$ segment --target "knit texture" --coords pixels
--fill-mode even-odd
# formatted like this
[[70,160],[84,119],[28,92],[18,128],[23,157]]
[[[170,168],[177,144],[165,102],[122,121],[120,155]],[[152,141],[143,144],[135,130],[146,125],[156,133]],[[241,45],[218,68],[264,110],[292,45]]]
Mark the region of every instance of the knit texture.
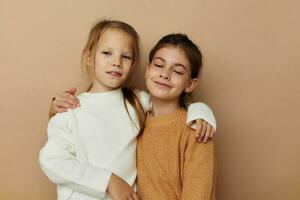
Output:
[[187,112],[183,109],[177,109],[174,113],[165,116],[153,117],[148,116],[144,132],[138,137],[137,158],[137,165],[138,173],[137,180],[138,194],[141,200],[210,200],[214,199],[215,162],[214,157],[214,150],[212,140],[206,143],[197,143],[195,136],[195,131],[188,127],[185,123]]
[[[112,172],[117,175],[132,186],[135,185],[136,175],[136,138],[139,132],[135,126],[131,121],[124,106],[123,97],[121,89],[97,93],[84,93],[79,96],[81,106],[73,110],[55,115],[49,122],[48,127],[48,141],[41,151],[39,157],[41,168],[51,181],[57,184],[57,192],[58,200],[94,200],[101,199],[110,200],[111,198],[106,192],[110,177]],[[137,117],[132,107],[128,105],[128,109],[134,123],[138,125]],[[147,106],[147,93],[139,93],[143,105]]]

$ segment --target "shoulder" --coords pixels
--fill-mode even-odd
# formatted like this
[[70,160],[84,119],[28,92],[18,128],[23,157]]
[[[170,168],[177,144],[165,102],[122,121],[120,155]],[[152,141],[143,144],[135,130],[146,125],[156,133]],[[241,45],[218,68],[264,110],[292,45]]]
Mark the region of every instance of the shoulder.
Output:
[[[195,146],[195,148],[212,148],[213,146],[213,142],[214,141],[210,140],[206,143],[198,143],[196,137],[196,133],[195,129],[191,128],[191,127],[184,123],[184,125],[182,127],[181,137],[181,141],[182,145],[183,145],[187,148],[189,146]],[[186,116],[187,116],[187,113],[185,113],[185,115],[182,115],[182,120],[184,121]]]
[[181,145],[183,145],[185,149],[193,149],[193,151],[198,152],[196,151],[203,152],[213,152],[214,145],[212,139],[208,140],[206,143],[200,142],[202,143],[197,142],[196,134],[195,130],[189,127],[185,127],[184,131],[183,129]]
[[70,125],[73,121],[73,114],[74,110],[70,109],[66,112],[60,113],[58,113],[51,118],[48,123],[48,128],[61,127],[70,127]]
[[91,98],[89,97],[88,97],[87,93],[84,92],[76,96],[80,101],[80,102],[84,101],[88,101],[87,100]]
[[190,104],[189,103],[189,107],[193,108],[194,107],[201,107],[203,109],[211,110],[211,109],[206,103],[200,102],[195,102]]
[[183,108],[181,108],[176,111],[176,112],[172,114],[172,118],[168,118],[168,122],[165,123],[167,123],[169,128],[172,132],[176,132],[181,139],[182,140],[187,140],[188,137],[192,135],[193,136],[195,136],[195,130],[191,128],[187,125],[186,120],[187,114],[187,110]]
[[191,122],[197,119],[202,119],[204,120],[213,126],[215,130],[217,127],[216,120],[212,110],[207,104],[200,102],[195,102],[197,103],[193,103],[188,106],[188,112],[187,121]]
[[53,123],[61,121],[68,121],[70,117],[70,114],[71,110],[69,109],[68,111],[61,113],[56,113],[49,121],[49,123]]
[[189,161],[190,162],[197,162],[201,163],[203,160],[208,161],[213,161],[214,159],[215,153],[213,140],[209,140],[209,141],[205,143],[201,142],[202,143],[197,142],[196,135],[195,137],[195,132],[191,130],[191,128],[185,130],[184,134],[182,136],[180,143],[180,148],[182,152],[185,156],[185,159]]
[[145,91],[136,89],[134,88],[132,88],[135,93],[136,93],[139,98],[141,104],[145,111],[146,111],[150,110],[152,105],[151,102],[150,94]]
[[149,100],[150,98],[150,94],[145,91],[136,89],[137,88],[133,88],[134,92],[136,92],[136,93],[141,99],[142,100]]

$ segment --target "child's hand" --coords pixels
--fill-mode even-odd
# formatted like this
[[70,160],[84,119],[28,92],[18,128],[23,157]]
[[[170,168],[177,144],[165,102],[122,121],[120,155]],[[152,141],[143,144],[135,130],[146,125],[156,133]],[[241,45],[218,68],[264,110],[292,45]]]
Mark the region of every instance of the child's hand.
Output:
[[215,132],[214,128],[208,123],[205,120],[201,119],[197,119],[196,122],[196,134],[197,140],[200,144],[203,141],[205,144],[211,137],[212,139]]
[[109,181],[108,188],[108,192],[112,198],[114,200],[138,200],[138,196],[137,195],[134,191],[131,186],[122,179],[116,175],[114,174],[112,174]]
[[75,96],[76,90],[76,88],[72,88],[54,97],[52,103],[50,111],[50,115],[54,115],[57,113],[65,112],[69,109],[67,108],[75,108],[79,106],[80,106],[79,101],[79,99]]

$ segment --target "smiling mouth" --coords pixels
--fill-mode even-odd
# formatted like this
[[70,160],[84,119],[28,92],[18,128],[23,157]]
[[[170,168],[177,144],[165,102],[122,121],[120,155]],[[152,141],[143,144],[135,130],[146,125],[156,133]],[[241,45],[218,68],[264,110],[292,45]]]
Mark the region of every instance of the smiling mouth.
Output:
[[161,82],[155,81],[154,81],[156,84],[163,88],[171,88],[171,86],[167,84]]
[[114,71],[107,71],[109,72],[105,72],[114,77],[121,77],[122,75],[122,73]]

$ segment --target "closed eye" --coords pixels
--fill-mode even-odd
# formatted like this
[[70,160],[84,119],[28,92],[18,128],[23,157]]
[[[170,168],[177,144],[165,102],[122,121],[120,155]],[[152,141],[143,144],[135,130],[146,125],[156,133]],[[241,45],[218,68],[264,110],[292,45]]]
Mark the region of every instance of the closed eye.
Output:
[[154,64],[154,66],[161,68],[164,66],[158,64]]
[[179,66],[175,66],[173,69],[173,70],[176,74],[183,75],[185,72],[186,71],[183,67]]
[[174,70],[174,72],[180,75],[183,75],[184,73],[180,71]]
[[107,55],[111,55],[112,53],[108,51],[102,51],[102,54]]
[[132,59],[131,56],[123,55],[122,57],[126,59],[131,60]]

